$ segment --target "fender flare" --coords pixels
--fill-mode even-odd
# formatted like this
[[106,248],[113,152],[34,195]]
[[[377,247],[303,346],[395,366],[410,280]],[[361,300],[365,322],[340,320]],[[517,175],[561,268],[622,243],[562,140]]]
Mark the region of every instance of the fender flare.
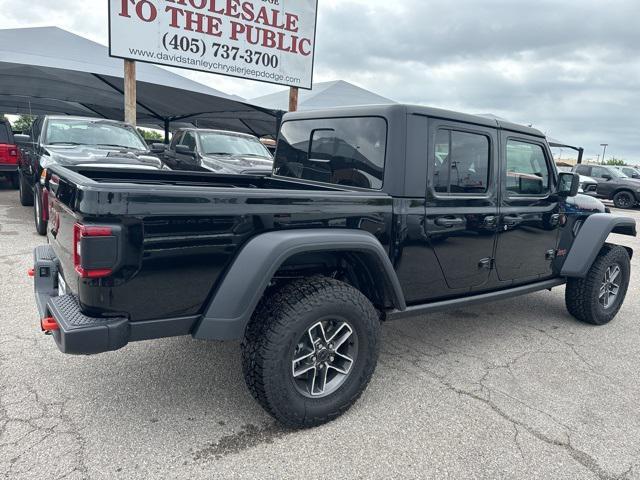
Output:
[[584,278],[587,274],[610,233],[614,233],[632,236],[636,236],[636,223],[633,218],[625,217],[604,213],[593,214],[586,218],[575,239],[561,270],[561,275],[567,277]]
[[355,252],[365,253],[376,262],[376,269],[380,272],[395,309],[406,310],[406,304],[400,284],[388,255],[377,238],[370,233],[360,230],[332,229],[315,229],[311,230],[289,230],[264,233],[253,238],[241,249],[221,281],[200,321],[194,330],[192,336],[197,339],[214,340],[229,340],[242,338],[253,313],[275,273],[290,257],[301,253],[326,251]]

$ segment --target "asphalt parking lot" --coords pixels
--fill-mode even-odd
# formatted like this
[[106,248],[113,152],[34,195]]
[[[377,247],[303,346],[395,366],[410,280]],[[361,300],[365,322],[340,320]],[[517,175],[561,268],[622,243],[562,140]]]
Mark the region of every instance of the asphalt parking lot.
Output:
[[[20,206],[16,192],[0,184],[0,475],[8,479],[37,478],[47,479],[178,478],[319,478],[640,478],[640,343],[639,304],[640,260],[633,259],[632,283],[623,309],[611,325],[598,328],[577,323],[565,310],[563,288],[497,303],[383,325],[383,350],[376,375],[365,395],[346,415],[331,424],[308,431],[284,431],[254,402],[243,383],[238,343],[208,343],[181,338],[131,344],[121,351],[89,357],[61,355],[52,340],[40,332],[30,279],[25,275],[32,262],[32,248],[44,241],[34,231],[31,209]],[[616,239],[640,251],[639,240],[621,237]],[[629,213],[640,220],[640,211]]]

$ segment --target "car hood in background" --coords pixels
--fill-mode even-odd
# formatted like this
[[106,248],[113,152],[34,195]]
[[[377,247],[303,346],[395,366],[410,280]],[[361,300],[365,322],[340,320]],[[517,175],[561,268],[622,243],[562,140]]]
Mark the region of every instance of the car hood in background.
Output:
[[207,169],[219,173],[239,174],[243,173],[260,172],[271,172],[273,167],[273,160],[265,157],[243,156],[213,155],[205,155],[202,159],[202,166]]
[[138,167],[148,169],[161,169],[163,165],[158,157],[148,152],[116,147],[74,146],[61,146],[45,146],[48,155],[42,155],[41,166],[46,169],[49,165],[78,166],[76,165],[93,166],[124,166],[134,168]]

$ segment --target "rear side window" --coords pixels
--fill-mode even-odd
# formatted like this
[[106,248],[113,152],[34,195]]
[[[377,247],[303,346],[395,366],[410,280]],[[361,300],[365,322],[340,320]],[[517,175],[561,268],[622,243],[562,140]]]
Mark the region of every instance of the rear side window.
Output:
[[490,147],[489,140],[485,135],[444,129],[439,129],[436,135],[433,180],[433,189],[440,194],[484,194],[488,191]]
[[591,174],[591,167],[584,165],[578,165],[575,170],[575,172],[581,175],[590,176]]
[[336,184],[373,189],[381,189],[383,185],[387,135],[387,122],[381,117],[358,117],[291,121],[284,123],[281,129],[277,150],[274,170],[277,175]]
[[506,189],[513,194],[526,195],[540,195],[547,194],[550,190],[550,177],[549,170],[543,148],[540,145],[513,140],[507,141],[507,152],[506,156],[507,170]]
[[13,144],[13,141],[11,132],[9,128],[8,127],[7,123],[0,121],[0,144]]

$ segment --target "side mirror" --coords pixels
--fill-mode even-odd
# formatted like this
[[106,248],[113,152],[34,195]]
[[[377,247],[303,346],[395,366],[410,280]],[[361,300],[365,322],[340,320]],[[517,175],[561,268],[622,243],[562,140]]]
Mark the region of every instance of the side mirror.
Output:
[[21,134],[17,134],[15,135],[14,136],[14,141],[15,141],[17,145],[25,145],[30,144],[32,143],[32,139],[29,135]]
[[155,143],[151,144],[150,149],[152,153],[160,154],[165,152],[166,150],[166,145],[163,143]]
[[636,179],[640,178],[640,174],[636,173],[634,173],[633,175],[632,173],[632,178]]
[[608,181],[610,181],[612,179],[611,175],[607,174],[603,174],[602,177],[604,179]]
[[567,172],[563,172],[559,174],[559,182],[558,195],[562,197],[574,197],[578,194],[580,182],[580,176],[576,173]]
[[195,155],[195,152],[185,145],[177,145],[175,148],[176,153],[186,155],[191,155],[191,156]]

